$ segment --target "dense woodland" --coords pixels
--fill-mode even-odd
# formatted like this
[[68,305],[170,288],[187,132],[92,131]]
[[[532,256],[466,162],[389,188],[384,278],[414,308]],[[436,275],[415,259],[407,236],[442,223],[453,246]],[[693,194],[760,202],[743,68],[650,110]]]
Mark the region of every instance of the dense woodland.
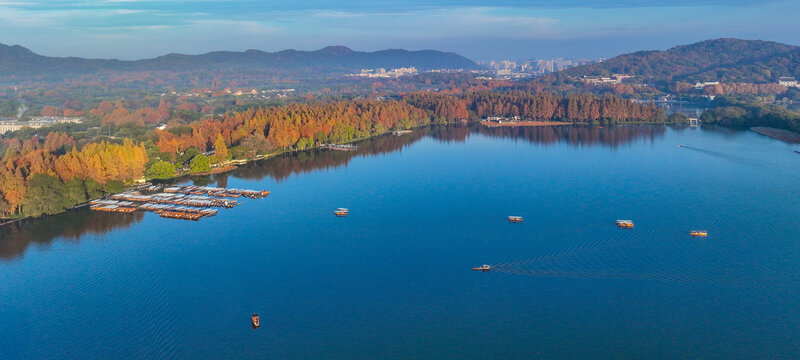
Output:
[[723,82],[774,83],[779,76],[800,76],[800,47],[773,42],[753,40],[727,39],[724,38],[704,41],[692,44],[677,46],[664,51],[642,51],[617,56],[600,63],[568,69],[563,72],[564,76],[607,75],[616,73],[634,75],[643,82],[664,82],[669,83],[680,80],[690,82],[717,81]]
[[796,132],[800,132],[800,114],[780,106],[774,105],[761,104],[750,102],[743,102],[731,97],[719,97],[712,102],[712,107],[703,113],[701,119],[703,122],[735,127],[747,127],[762,126],[788,130]]
[[480,117],[493,116],[518,116],[525,119],[546,121],[555,120],[577,123],[590,123],[663,122],[668,121],[664,110],[651,104],[642,104],[611,95],[599,97],[589,94],[571,94],[566,96],[550,93],[533,93],[522,91],[511,91],[509,92],[472,92],[460,97],[454,97],[438,94],[422,93],[409,95],[405,99],[411,104],[431,111],[435,114],[450,119],[469,119],[469,110]]

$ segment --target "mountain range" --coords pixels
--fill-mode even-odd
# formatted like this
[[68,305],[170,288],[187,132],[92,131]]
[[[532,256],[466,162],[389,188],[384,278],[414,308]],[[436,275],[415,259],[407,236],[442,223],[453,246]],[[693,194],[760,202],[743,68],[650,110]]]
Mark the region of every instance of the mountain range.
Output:
[[331,46],[315,51],[286,50],[275,52],[266,52],[258,50],[248,50],[243,52],[219,51],[198,55],[170,54],[150,59],[129,61],[108,59],[89,59],[74,57],[50,57],[37,54],[22,46],[0,44],[0,76],[14,76],[70,74],[81,74],[110,71],[187,71],[230,70],[237,71],[258,70],[307,71],[327,73],[348,72],[357,71],[361,69],[415,67],[421,71],[436,69],[477,69],[481,67],[476,63],[456,53],[431,50],[413,51],[393,49],[371,52],[355,51],[343,46]]
[[563,71],[566,75],[575,76],[622,74],[635,75],[637,81],[648,82],[673,82],[677,81],[696,82],[708,81],[760,83],[776,81],[780,76],[793,76],[800,77],[800,47],[769,41],[720,38],[687,45],[676,46],[667,50],[643,51],[620,55],[598,63],[568,69]]

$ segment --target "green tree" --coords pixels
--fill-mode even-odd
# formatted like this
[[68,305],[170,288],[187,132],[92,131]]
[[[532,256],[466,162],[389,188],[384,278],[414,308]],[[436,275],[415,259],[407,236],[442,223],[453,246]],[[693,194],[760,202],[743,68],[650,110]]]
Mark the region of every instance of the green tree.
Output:
[[118,193],[122,192],[123,188],[123,183],[120,181],[107,181],[104,187],[104,190],[106,194],[111,194]]
[[688,116],[680,112],[675,112],[668,117],[668,122],[675,123],[687,123],[689,118],[688,117]]
[[247,158],[248,151],[246,150],[244,146],[240,145],[236,145],[238,146],[231,147],[229,150],[230,154],[233,159],[243,159]]
[[63,187],[64,191],[63,190],[62,206],[65,208],[70,208],[76,205],[83,203],[87,201],[87,195],[85,185],[83,181],[80,178],[76,177],[64,183]]
[[210,167],[211,163],[208,157],[204,155],[197,155],[191,160],[190,165],[190,172],[193,174],[209,172],[211,168]]
[[94,179],[89,178],[84,181],[84,185],[86,193],[89,199],[99,198],[105,195],[102,185],[96,182]]
[[146,165],[148,167],[160,159],[161,152],[157,146],[152,140],[148,140],[143,143],[146,150],[147,155],[150,160]]
[[62,182],[57,178],[49,175],[41,174],[34,174],[29,181],[29,188],[23,200],[23,208],[26,215],[37,217],[46,214],[51,215],[61,212],[66,209],[63,205],[63,199],[64,187]]
[[313,139],[307,137],[303,137],[298,140],[298,141],[296,145],[298,149],[302,150],[308,147],[312,147],[314,143]]
[[201,153],[198,148],[194,146],[190,146],[179,158],[180,164],[185,164],[187,163],[193,158]]
[[175,166],[169,162],[163,161],[157,161],[146,170],[145,176],[150,179],[165,179],[173,177],[175,173]]

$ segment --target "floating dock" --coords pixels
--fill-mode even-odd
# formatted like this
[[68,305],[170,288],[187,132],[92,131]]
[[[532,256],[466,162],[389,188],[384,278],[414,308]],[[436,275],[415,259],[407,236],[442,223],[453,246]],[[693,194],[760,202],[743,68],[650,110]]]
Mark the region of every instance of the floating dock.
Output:
[[[269,195],[269,191],[257,190],[232,189],[198,186],[181,186],[165,187],[157,185],[138,188],[141,191],[129,191],[112,195],[105,199],[90,201],[90,210],[123,213],[132,213],[136,211],[147,211],[155,213],[162,217],[197,221],[202,218],[216,215],[219,210],[214,208],[230,208],[240,205],[239,201],[230,199],[236,197],[262,198]],[[142,191],[158,193],[143,194]]]
[[271,192],[264,190],[229,189],[224,188],[201,186],[176,186],[172,187],[163,188],[164,193],[171,193],[197,195],[203,195],[212,197],[229,198],[247,197],[252,198],[262,198],[268,196]]
[[234,200],[222,200],[203,196],[179,194],[175,193],[161,193],[149,195],[144,195],[133,192],[126,192],[109,196],[110,199],[115,200],[164,204],[185,205],[199,207],[222,207],[229,208],[237,206],[238,202]]

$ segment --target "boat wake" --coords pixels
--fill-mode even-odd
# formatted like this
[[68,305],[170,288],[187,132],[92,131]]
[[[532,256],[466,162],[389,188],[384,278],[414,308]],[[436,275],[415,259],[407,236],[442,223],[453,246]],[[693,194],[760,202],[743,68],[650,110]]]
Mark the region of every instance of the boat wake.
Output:
[[492,271],[515,275],[535,277],[560,278],[569,279],[607,279],[630,280],[650,280],[681,284],[690,284],[711,285],[735,288],[742,288],[776,293],[795,296],[800,295],[800,291],[797,287],[789,286],[779,286],[740,281],[733,279],[705,277],[701,275],[691,274],[647,273],[641,273],[617,270],[591,271],[576,271],[542,270],[538,269],[534,270],[501,266],[496,267],[492,265]]
[[523,260],[490,264],[491,271],[520,276],[573,279],[608,279],[650,281],[658,281],[679,284],[693,284],[748,289],[795,296],[800,295],[800,289],[796,282],[787,280],[780,270],[769,264],[762,264],[760,273],[773,274],[767,278],[754,278],[750,272],[742,272],[743,266],[737,264],[742,255],[721,249],[711,252],[702,243],[695,240],[681,239],[664,243],[653,240],[653,235],[646,232],[626,232],[622,236],[608,238],[574,246]]

